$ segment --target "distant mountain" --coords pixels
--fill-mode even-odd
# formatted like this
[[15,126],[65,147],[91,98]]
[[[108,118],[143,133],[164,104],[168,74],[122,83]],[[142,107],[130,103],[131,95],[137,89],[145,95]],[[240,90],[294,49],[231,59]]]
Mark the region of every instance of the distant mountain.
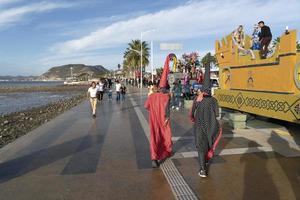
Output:
[[[106,73],[110,71],[100,65],[90,66],[82,64],[69,64],[67,65],[53,67],[46,72],[47,73],[42,74],[41,78],[43,79],[52,80],[65,80],[66,78],[71,76],[71,72],[73,76],[74,77],[82,76],[84,75],[88,75],[91,77],[98,77],[105,74]],[[71,71],[72,68],[72,73]]]

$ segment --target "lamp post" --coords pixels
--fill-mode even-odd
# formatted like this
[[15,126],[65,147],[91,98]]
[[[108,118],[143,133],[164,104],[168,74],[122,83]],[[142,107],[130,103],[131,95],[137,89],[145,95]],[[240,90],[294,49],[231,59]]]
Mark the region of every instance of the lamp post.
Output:
[[154,29],[149,29],[149,30],[141,32],[141,42],[140,40],[141,44],[141,52],[140,50],[141,54],[140,52],[141,58],[141,64],[140,69],[141,67],[140,71],[141,69],[140,78],[141,76],[140,85],[141,90],[143,86],[143,71],[142,73],[143,69],[143,64],[142,60],[143,56],[142,58],[143,54],[142,50],[143,38],[143,34],[145,34],[156,30]]
[[153,84],[154,79],[153,74],[153,64],[154,66],[153,61],[153,42],[151,39],[151,80]]

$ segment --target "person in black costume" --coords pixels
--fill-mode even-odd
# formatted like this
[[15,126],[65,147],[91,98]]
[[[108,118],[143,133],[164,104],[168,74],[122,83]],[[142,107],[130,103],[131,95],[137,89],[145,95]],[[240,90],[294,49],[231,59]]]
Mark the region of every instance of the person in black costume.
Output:
[[217,100],[213,97],[211,95],[210,70],[210,67],[208,64],[205,71],[204,83],[200,91],[197,92],[198,95],[195,97],[190,115],[191,118],[194,123],[194,131],[195,143],[198,153],[198,157],[200,168],[198,175],[201,177],[206,177],[207,175],[208,152],[211,150],[220,132],[220,126],[217,118],[219,115],[219,108]]

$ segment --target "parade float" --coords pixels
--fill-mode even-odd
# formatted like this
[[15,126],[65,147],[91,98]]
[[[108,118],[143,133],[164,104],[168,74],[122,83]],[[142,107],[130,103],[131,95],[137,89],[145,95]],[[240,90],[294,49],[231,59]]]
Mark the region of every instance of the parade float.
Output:
[[[259,52],[254,52],[257,58],[253,59],[248,55],[242,55],[238,52],[238,48],[233,42],[231,35],[227,36],[220,41],[216,41],[215,48],[216,57],[219,65],[220,83],[220,88],[215,91],[215,95],[221,107],[223,107],[239,111],[249,113],[266,117],[278,119],[295,123],[300,123],[300,52],[296,49],[297,35],[297,30],[287,31],[280,37],[280,41],[273,50],[273,54],[264,59],[259,58]],[[251,41],[250,37],[246,35],[245,42],[245,49],[250,49]]]

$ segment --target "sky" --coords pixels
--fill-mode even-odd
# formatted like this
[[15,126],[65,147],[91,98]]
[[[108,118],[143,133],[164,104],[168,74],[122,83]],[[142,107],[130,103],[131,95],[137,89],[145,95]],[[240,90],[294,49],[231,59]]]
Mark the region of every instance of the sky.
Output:
[[300,29],[300,0],[171,0],[40,0],[0,0],[0,75],[40,75],[52,67],[67,64],[75,64],[102,65],[109,69],[116,69],[118,63],[122,63],[124,50],[132,39],[140,39],[140,33],[149,30],[154,30],[143,35],[143,40],[148,42],[153,41],[154,47],[154,67],[162,67],[166,55],[171,52],[160,50],[160,43],[182,43],[183,49],[172,51],[179,57],[184,53],[196,51],[202,56],[207,52],[214,52],[215,39],[220,39],[231,32],[240,24],[244,25],[247,34],[251,34],[254,24],[262,19],[271,29],[274,37],[280,36],[288,25],[290,29]]

